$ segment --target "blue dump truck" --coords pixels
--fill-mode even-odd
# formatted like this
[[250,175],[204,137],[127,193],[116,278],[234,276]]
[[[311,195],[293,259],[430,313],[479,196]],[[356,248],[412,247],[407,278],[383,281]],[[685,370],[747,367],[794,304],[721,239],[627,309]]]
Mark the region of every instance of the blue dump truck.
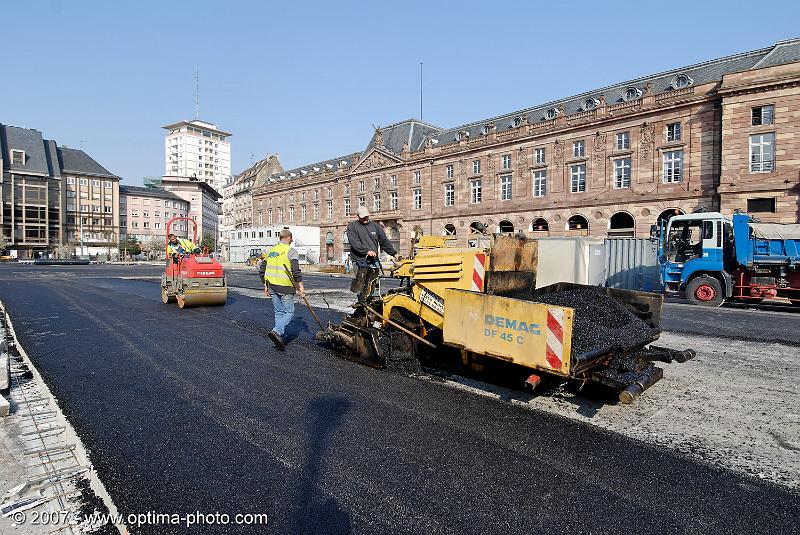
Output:
[[718,306],[726,301],[757,302],[765,299],[780,298],[788,299],[795,306],[800,306],[800,224],[776,224],[760,223],[746,213],[735,213],[731,219],[718,212],[702,212],[672,217],[651,227],[651,236],[658,241],[658,249],[661,281],[667,294],[685,296],[693,305]]

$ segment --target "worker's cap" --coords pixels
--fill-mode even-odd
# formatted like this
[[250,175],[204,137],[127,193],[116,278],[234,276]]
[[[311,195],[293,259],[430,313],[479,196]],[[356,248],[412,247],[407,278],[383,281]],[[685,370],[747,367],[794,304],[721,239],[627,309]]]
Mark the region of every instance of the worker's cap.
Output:
[[279,238],[283,238],[292,237],[292,234],[290,230],[288,229],[282,229],[279,234]]
[[370,212],[368,210],[365,206],[359,206],[357,213],[358,217],[361,218],[369,217],[370,216]]

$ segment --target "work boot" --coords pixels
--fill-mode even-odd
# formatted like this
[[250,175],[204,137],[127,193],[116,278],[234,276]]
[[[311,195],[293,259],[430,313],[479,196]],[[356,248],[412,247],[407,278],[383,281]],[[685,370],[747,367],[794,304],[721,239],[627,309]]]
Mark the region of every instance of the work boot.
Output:
[[272,329],[268,334],[270,338],[273,342],[276,348],[280,351],[285,351],[285,343],[281,335],[280,335]]

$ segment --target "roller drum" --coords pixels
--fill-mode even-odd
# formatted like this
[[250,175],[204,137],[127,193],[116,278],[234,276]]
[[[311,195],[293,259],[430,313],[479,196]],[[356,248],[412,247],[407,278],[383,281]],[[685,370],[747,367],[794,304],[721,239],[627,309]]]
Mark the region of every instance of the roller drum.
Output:
[[214,306],[225,305],[227,298],[227,289],[225,287],[220,291],[207,292],[208,291],[177,294],[177,301],[179,308],[193,307],[198,306]]

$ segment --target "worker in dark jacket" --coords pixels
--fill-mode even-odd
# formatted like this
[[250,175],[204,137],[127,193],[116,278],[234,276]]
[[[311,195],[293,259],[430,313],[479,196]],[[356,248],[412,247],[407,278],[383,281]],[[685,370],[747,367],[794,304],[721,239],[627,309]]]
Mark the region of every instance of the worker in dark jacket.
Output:
[[400,257],[387,237],[383,228],[380,224],[370,221],[370,214],[366,207],[360,206],[357,213],[358,219],[349,223],[347,229],[347,234],[355,277],[351,286],[351,291],[357,295],[359,302],[365,301],[366,297],[371,293],[372,284],[379,274],[379,254],[381,250],[394,257],[395,261],[399,261]]
[[267,252],[265,263],[265,294],[272,297],[275,322],[274,328],[268,333],[277,349],[284,350],[285,346],[284,334],[286,326],[290,323],[294,315],[295,305],[294,296],[298,290],[302,298],[305,292],[299,265],[299,256],[296,250],[291,245],[293,240],[292,234],[287,228],[278,233],[280,241]]

